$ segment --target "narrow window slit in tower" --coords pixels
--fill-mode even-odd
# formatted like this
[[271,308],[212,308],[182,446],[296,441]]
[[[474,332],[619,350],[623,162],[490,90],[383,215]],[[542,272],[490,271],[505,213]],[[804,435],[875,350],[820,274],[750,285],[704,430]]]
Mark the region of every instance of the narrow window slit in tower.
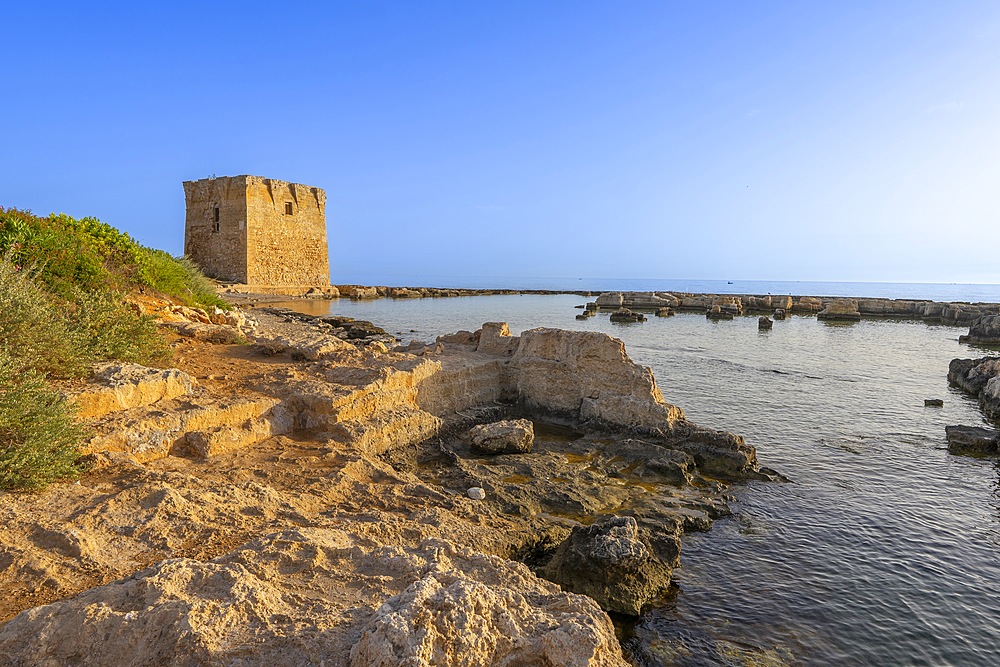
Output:
[[293,213],[293,206],[291,202],[286,202],[285,205],[285,214],[288,215],[292,215]]

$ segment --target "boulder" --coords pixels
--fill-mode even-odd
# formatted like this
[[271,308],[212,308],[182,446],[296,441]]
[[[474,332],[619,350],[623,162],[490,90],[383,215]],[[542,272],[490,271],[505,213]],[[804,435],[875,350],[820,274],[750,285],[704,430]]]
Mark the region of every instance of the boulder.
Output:
[[714,320],[731,320],[735,318],[735,313],[727,309],[724,310],[721,305],[716,304],[711,306],[706,312],[706,318]]
[[861,315],[858,309],[858,304],[857,300],[851,299],[836,299],[829,302],[825,308],[817,313],[817,319],[831,321],[860,321]]
[[620,292],[605,292],[598,296],[595,302],[598,308],[620,308],[623,304],[623,294]]
[[611,518],[590,526],[576,526],[566,540],[556,548],[551,560],[541,571],[543,576],[559,585],[565,590],[590,596],[606,611],[635,616],[665,593],[669,586],[672,568],[657,558],[649,541],[641,536],[637,520],[629,515]]
[[815,297],[800,297],[791,307],[784,310],[794,313],[816,313],[823,309],[822,299]]
[[664,307],[658,309],[655,314],[658,317],[667,317],[672,316],[676,313],[669,307]]
[[534,434],[533,423],[527,419],[517,419],[515,420],[506,420],[489,424],[478,425],[470,430],[470,434],[473,448],[480,451],[491,454],[517,454],[531,452],[534,440]]
[[768,330],[772,329],[773,325],[773,321],[766,316],[761,316],[758,320],[758,326],[759,330]]
[[1000,433],[995,429],[957,425],[945,427],[949,453],[972,456],[995,456],[998,452],[998,442],[1000,442]]
[[924,403],[925,407],[943,407],[944,403],[943,399],[925,399]]
[[969,334],[965,336],[960,336],[960,342],[993,345],[1000,345],[1000,315],[983,315],[974,320],[970,326]]
[[775,321],[782,320],[786,320],[786,309],[775,309],[773,313],[773,318]]

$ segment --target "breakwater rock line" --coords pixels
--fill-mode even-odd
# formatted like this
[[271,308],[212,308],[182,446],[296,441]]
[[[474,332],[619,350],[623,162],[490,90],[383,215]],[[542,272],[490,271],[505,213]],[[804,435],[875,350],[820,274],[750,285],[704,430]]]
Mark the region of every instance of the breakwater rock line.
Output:
[[634,310],[655,310],[668,309],[672,311],[701,312],[713,319],[730,319],[734,316],[748,314],[787,314],[816,315],[819,319],[849,321],[856,321],[863,317],[888,317],[923,320],[948,324],[969,324],[980,322],[978,333],[969,337],[971,342],[1000,341],[1000,303],[946,303],[923,300],[913,300],[874,298],[854,298],[776,295],[728,295],[657,292],[604,292],[586,306],[588,311],[629,309]]
[[[499,321],[407,349],[390,349],[384,336],[367,325],[265,310],[227,315],[178,310],[163,314],[177,368],[155,369],[123,364],[101,367],[85,385],[66,388],[92,433],[85,450],[91,469],[77,484],[59,484],[38,495],[4,494],[0,535],[0,652],[30,664],[84,663],[97,666],[144,662],[168,665],[463,665],[532,663],[625,667],[607,610],[635,615],[664,596],[686,531],[705,530],[728,511],[726,489],[731,481],[780,478],[757,463],[756,452],[740,436],[691,424],[680,408],[666,402],[650,370],[631,362],[621,341],[599,333],[537,329],[515,336]],[[531,420],[532,446],[483,447],[483,426],[509,417]],[[527,440],[528,423],[514,422],[485,430],[493,434],[515,425]]]

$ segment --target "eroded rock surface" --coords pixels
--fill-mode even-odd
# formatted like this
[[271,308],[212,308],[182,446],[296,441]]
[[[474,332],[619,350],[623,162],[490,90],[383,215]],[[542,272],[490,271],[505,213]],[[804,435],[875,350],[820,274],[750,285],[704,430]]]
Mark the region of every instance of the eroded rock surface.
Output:
[[971,322],[969,335],[960,337],[960,342],[964,342],[991,345],[1000,345],[1000,315],[984,315]]
[[977,359],[955,359],[949,365],[948,378],[949,382],[979,399],[980,405],[988,418],[995,420],[1000,420],[1000,356],[991,356]]

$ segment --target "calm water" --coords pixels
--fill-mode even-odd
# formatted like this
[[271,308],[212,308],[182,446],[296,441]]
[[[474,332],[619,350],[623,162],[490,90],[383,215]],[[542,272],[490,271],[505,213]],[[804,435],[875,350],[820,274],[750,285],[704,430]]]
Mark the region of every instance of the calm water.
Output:
[[580,291],[672,291],[721,294],[756,294],[869,297],[903,299],[924,299],[949,302],[1000,302],[1000,284],[835,282],[807,281],[765,281],[666,279],[588,278],[505,278],[414,276],[372,276],[353,276],[349,279],[337,277],[334,284],[353,283],[367,285],[401,285],[449,288],[477,288],[534,289]]
[[[574,319],[580,296],[503,296],[428,300],[318,303],[319,308],[375,322],[408,338],[432,339],[438,333],[477,328],[485,321],[506,320],[515,332],[536,326],[599,330],[623,339],[634,360],[652,367],[666,399],[681,406],[695,422],[741,433],[757,448],[761,462],[791,477],[793,484],[755,483],[736,488],[735,517],[717,521],[711,532],[686,537],[675,604],[646,616],[635,631],[652,665],[733,665],[730,648],[743,646],[802,665],[1000,665],[1000,473],[994,462],[950,456],[945,449],[945,425],[982,423],[976,403],[948,387],[945,376],[950,359],[984,354],[956,341],[967,329],[904,321],[867,320],[853,325],[827,325],[807,316],[776,322],[771,332],[758,332],[755,316],[714,324],[701,315],[683,314],[635,325],[612,325],[604,314],[583,322]],[[944,409],[924,408],[924,398],[944,398]]]

